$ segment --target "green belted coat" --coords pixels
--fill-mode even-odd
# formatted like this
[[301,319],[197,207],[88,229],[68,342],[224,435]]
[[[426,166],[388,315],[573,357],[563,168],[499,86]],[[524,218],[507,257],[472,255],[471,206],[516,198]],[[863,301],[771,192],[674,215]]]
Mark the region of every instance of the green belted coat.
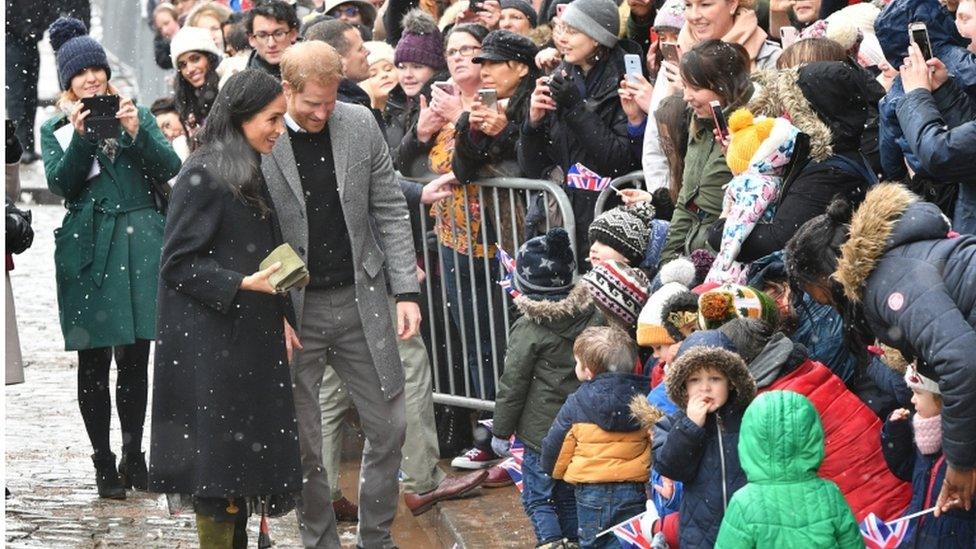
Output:
[[[165,183],[180,170],[180,160],[160,131],[148,109],[139,106],[139,129],[134,140],[122,129],[113,163],[97,144],[74,132],[65,150],[54,133],[70,123],[63,113],[47,121],[41,128],[41,147],[48,188],[55,194],[64,198],[67,211],[61,226],[55,230],[55,262],[60,321],[67,351],[132,344],[137,339],[155,339],[155,327],[157,279],[165,218],[155,210],[150,177]],[[97,159],[100,172],[90,179],[93,159]]]

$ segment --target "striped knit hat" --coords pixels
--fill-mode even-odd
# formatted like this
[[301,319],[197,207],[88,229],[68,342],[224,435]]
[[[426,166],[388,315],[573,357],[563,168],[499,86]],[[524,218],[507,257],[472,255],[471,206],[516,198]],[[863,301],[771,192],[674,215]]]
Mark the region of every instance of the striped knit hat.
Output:
[[581,282],[588,291],[596,304],[608,317],[629,328],[634,326],[642,308],[648,299],[649,281],[642,271],[629,267],[618,261],[610,260],[593,269],[582,277]]

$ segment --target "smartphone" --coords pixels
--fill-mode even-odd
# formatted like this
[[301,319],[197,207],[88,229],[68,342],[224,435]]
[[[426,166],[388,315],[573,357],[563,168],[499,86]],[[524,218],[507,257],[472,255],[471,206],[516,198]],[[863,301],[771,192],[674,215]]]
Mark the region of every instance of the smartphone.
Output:
[[473,0],[469,5],[469,11],[474,12],[483,12],[488,10],[484,6],[484,0]]
[[629,82],[635,82],[639,81],[639,77],[642,76],[641,56],[634,54],[625,54],[624,57],[625,71],[626,77]]
[[433,82],[432,86],[437,88],[449,95],[455,95],[455,90],[454,85],[448,82],[443,81]]
[[562,15],[568,4],[560,4],[556,6],[556,17],[562,17]]
[[658,42],[659,36],[657,31],[652,27],[649,30],[648,36],[649,42],[653,44],[654,43]]
[[782,48],[784,49],[795,43],[799,37],[799,31],[795,27],[789,26],[785,26],[780,28],[780,35]]
[[678,44],[674,42],[661,42],[661,48],[662,54],[665,60],[674,64],[678,64],[680,60],[680,56],[678,46]]
[[717,99],[710,102],[713,121],[720,134],[725,138],[729,136],[728,126],[720,103]]
[[496,110],[497,112],[498,104],[497,90],[491,88],[484,88],[478,90],[479,100],[483,106],[489,109]]
[[932,50],[926,25],[924,22],[914,22],[909,24],[909,28],[910,40],[918,46],[923,56],[926,61],[932,58]]
[[115,95],[98,95],[81,99],[84,109],[90,111],[84,122],[85,126],[86,137],[93,140],[100,140],[118,137],[121,130],[121,123],[116,117],[119,107],[119,97]]

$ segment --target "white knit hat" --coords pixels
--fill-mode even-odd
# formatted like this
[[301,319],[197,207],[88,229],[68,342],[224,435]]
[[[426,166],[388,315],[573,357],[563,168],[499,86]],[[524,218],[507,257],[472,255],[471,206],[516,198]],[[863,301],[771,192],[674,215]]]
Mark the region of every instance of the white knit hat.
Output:
[[[174,35],[170,43],[170,54],[174,68],[178,66],[178,59],[183,54],[192,51],[198,51],[215,55],[218,59],[222,57],[222,53],[215,44],[209,30],[197,27],[184,26]],[[211,68],[216,70],[216,66]]]
[[664,325],[663,310],[666,303],[673,296],[683,292],[687,292],[695,277],[695,270],[694,265],[689,259],[681,257],[662,266],[659,275],[662,286],[652,294],[643,308],[638,318],[637,327],[637,336],[638,344],[646,347],[657,345],[671,344],[675,342]]
[[915,363],[912,363],[907,366],[904,378],[907,385],[911,390],[924,391],[936,394],[941,395],[941,391],[937,382],[918,373]]
[[393,64],[394,62],[395,51],[392,46],[384,41],[370,41],[363,43],[368,52],[367,62],[370,67],[381,60],[385,60]]

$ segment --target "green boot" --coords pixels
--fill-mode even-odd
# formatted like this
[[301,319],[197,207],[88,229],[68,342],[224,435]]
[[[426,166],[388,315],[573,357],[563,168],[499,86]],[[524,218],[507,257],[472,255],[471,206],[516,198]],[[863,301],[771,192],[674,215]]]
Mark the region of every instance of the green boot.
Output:
[[232,549],[234,546],[235,530],[236,522],[217,522],[211,517],[197,513],[196,516],[196,522],[199,540],[201,549]]

